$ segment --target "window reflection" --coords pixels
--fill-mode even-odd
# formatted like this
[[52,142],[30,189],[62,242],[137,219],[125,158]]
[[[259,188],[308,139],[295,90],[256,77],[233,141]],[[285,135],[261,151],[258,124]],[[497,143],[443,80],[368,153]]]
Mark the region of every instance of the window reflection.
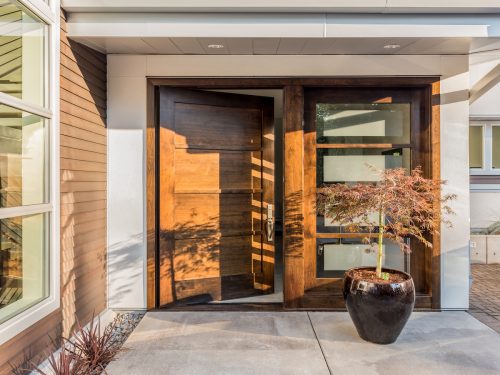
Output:
[[46,255],[47,243],[45,234],[47,214],[39,214],[0,220],[0,323],[42,300],[48,296],[48,259]]
[[356,143],[360,144],[369,143],[393,143],[406,144],[410,142],[410,103],[380,103],[358,104],[331,104],[319,103],[316,107],[317,143]]
[[46,74],[46,48],[48,27],[40,20],[22,8],[16,0],[0,1],[0,91],[39,106],[45,106],[45,89],[44,85]]

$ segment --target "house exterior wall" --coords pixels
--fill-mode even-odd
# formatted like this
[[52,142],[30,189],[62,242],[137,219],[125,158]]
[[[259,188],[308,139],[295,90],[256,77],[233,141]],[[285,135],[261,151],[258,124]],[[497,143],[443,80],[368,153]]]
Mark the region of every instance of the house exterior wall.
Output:
[[109,183],[108,198],[109,278],[109,307],[119,309],[146,309],[146,196],[145,137],[147,113],[146,106],[146,77],[199,77],[340,76],[360,77],[367,76],[441,76],[441,177],[449,182],[444,191],[458,194],[458,200],[452,204],[457,213],[453,228],[443,227],[441,249],[442,305],[443,309],[463,309],[468,307],[469,243],[469,177],[467,168],[468,162],[466,153],[469,110],[468,94],[469,82],[467,56],[382,56],[378,55],[294,56],[208,56],[108,55],[108,171]]
[[[485,229],[496,222],[500,222],[500,174],[488,176],[471,176],[471,229],[475,231]],[[490,121],[500,122],[500,79],[498,76],[487,92],[471,104],[470,109],[470,120],[479,123]],[[480,81],[488,78],[488,74],[496,69],[500,66],[500,53],[496,50],[470,56],[470,83],[472,88]],[[493,205],[492,202],[499,202]]]
[[63,324],[63,332],[68,335],[75,323],[75,314],[81,322],[88,322],[93,313],[97,314],[106,308],[107,277],[106,272],[106,248],[107,244],[106,223],[106,193],[107,179],[106,168],[107,154],[106,115],[106,56],[87,47],[67,39],[65,31],[65,22],[61,21],[61,43],[60,112],[61,236],[61,285]]
[[89,321],[93,313],[98,314],[106,308],[106,125],[106,57],[86,47],[70,41],[66,37],[64,15],[61,19],[60,112],[60,146],[61,258],[61,299],[60,308],[0,346],[0,375],[12,374],[12,367],[30,361],[37,361],[45,357],[52,346],[52,339],[57,339],[61,334],[68,336],[74,328],[77,316],[82,324]]
[[471,230],[488,228],[490,225],[500,221],[500,190],[480,191],[471,190]]

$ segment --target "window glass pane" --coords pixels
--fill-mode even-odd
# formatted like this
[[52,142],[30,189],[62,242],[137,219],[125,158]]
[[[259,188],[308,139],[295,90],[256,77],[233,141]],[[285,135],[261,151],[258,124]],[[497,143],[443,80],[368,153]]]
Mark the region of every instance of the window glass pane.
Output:
[[[347,238],[320,240],[317,241],[318,248],[317,277],[343,277],[345,270],[355,267],[369,266],[374,267],[376,266],[378,248],[376,245],[366,244],[359,238],[350,239]],[[384,240],[383,246],[384,250],[383,267],[395,269],[408,272],[409,271],[405,265],[405,256],[397,244],[389,240]]]
[[365,182],[375,182],[379,180],[379,175],[369,168],[372,166],[379,170],[395,168],[410,168],[410,148],[376,149],[359,149],[317,149],[317,186],[321,186],[326,183],[335,183],[344,182],[348,183]]
[[41,106],[45,105],[45,86],[47,45],[47,25],[30,13],[26,11],[14,0],[1,1],[0,8],[0,91],[27,101]]
[[47,231],[47,214],[30,215],[0,220],[0,323],[1,323],[31,306],[48,297],[48,247],[46,235]]
[[469,158],[470,168],[483,168],[483,127],[479,126],[469,126]]
[[316,107],[317,143],[356,143],[360,144],[373,143],[382,143],[405,144],[410,143],[410,103],[402,103],[338,104],[330,104],[318,103]]
[[492,167],[495,168],[500,168],[500,126],[492,126]]
[[39,117],[4,105],[0,105],[0,207],[10,207],[43,203],[47,203],[47,156],[45,120]]

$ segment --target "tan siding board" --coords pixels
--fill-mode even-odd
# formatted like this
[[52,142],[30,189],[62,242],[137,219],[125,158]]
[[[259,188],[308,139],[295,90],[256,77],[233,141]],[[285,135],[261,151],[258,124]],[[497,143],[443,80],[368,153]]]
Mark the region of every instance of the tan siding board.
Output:
[[[86,202],[71,204],[61,204],[61,215],[66,216],[74,213],[87,212],[106,208],[106,201],[97,201],[93,202]],[[105,190],[105,183],[104,186],[104,190]]]
[[90,77],[94,80],[98,82],[106,81],[106,74],[98,69],[95,69],[92,64],[85,59],[81,59],[77,62],[63,54],[61,54],[61,62],[64,66],[81,76]]
[[64,182],[61,188],[61,193],[78,192],[102,191],[106,191],[107,186],[106,182],[93,181],[91,182]]
[[85,55],[85,50],[78,48],[71,48],[64,40],[61,44],[61,54],[62,54],[73,61],[81,61],[82,59],[95,66],[95,68],[101,72],[106,73],[106,70],[102,68],[102,61],[94,56],[89,54]]
[[74,105],[61,97],[60,108],[61,111],[82,119],[104,127],[105,125],[105,119],[100,116],[90,112],[80,107]]
[[95,231],[99,229],[104,233],[106,232],[107,224],[106,219],[99,219],[93,221],[80,224],[76,223],[71,226],[71,228],[67,228],[62,235],[63,238],[67,238]]
[[76,117],[76,116],[62,112],[60,119],[61,124],[67,125],[87,130],[87,131],[95,133],[99,135],[106,135],[106,130],[104,126],[97,124],[93,123],[90,121]]
[[83,87],[89,89],[89,91],[94,92],[103,96],[106,92],[106,88],[105,84],[95,77],[89,74],[89,75],[84,77],[79,73],[74,71],[69,67],[61,65],[61,73],[63,77],[65,77],[74,82],[77,83]]
[[82,150],[78,150],[70,147],[62,146],[61,149],[61,157],[68,159],[86,161],[92,161],[98,163],[106,163],[106,154],[99,154],[96,152]]
[[61,65],[61,76],[78,85],[83,88],[95,93],[95,94],[101,96],[99,97],[105,98],[106,94],[106,88],[99,85],[89,80],[85,80],[69,69]]
[[65,231],[69,225],[82,224],[101,219],[106,217],[106,210],[100,210],[102,211],[97,211],[81,213],[77,213],[70,215],[65,216],[61,215],[61,224]]
[[60,84],[61,88],[70,92],[71,92],[77,96],[91,102],[93,102],[98,106],[102,108],[106,108],[107,102],[107,98],[96,95],[96,93],[90,91],[78,85],[64,77],[61,77]]
[[74,138],[99,144],[106,146],[107,142],[107,137],[104,135],[98,134],[76,127],[62,123],[60,129],[61,135],[63,135]]
[[94,114],[103,118],[106,118],[106,113],[105,109],[96,104],[94,101],[90,101],[77,95],[76,94],[61,87],[61,91],[60,92],[61,96],[65,101],[78,107],[84,109],[90,113]]
[[107,181],[107,174],[102,172],[91,172],[79,171],[65,170],[61,170],[61,181],[70,182],[93,182],[98,181],[103,182]]
[[106,145],[99,144],[67,136],[61,134],[60,141],[61,145],[72,148],[86,151],[90,151],[98,153],[105,155],[106,153]]
[[67,169],[83,171],[87,171],[106,172],[107,170],[107,166],[105,163],[101,163],[84,161],[74,160],[63,158],[60,159],[61,169]]
[[[102,260],[106,254],[106,242],[99,239],[92,242],[92,236],[105,236],[104,232],[93,231],[85,233],[77,237],[66,237],[62,238],[62,249],[66,250],[77,251],[74,256],[63,264],[65,268],[63,275],[69,274],[74,272],[74,267],[83,266],[87,263],[95,259],[99,258]],[[89,267],[81,271],[93,273],[93,267]]]

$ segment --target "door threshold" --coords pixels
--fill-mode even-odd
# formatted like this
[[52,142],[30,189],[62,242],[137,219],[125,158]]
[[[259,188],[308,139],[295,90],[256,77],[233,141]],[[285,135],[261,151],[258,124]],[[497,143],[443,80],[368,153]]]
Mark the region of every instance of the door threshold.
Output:
[[156,309],[150,311],[285,311],[283,303],[267,303],[263,302],[261,303],[204,303],[187,305],[185,304],[173,304]]

